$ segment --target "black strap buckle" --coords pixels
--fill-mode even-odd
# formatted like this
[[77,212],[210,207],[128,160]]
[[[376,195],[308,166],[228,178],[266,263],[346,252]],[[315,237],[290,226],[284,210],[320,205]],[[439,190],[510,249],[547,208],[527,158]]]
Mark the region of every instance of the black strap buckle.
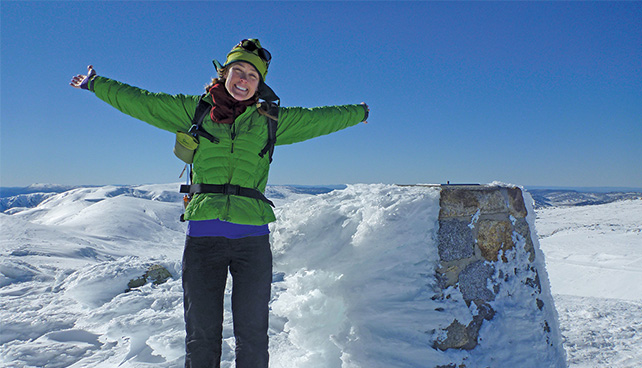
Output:
[[225,184],[223,186],[223,193],[227,195],[239,195],[241,187],[239,185]]
[[212,135],[205,131],[203,127],[195,124],[189,129],[188,133],[193,135],[195,137],[201,136],[216,144],[220,142],[220,140]]

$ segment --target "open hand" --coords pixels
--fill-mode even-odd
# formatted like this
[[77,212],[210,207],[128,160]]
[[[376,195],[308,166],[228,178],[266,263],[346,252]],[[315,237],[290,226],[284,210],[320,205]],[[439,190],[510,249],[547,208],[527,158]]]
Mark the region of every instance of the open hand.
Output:
[[70,83],[71,86],[75,88],[84,89],[89,89],[89,82],[96,74],[95,70],[94,70],[92,65],[90,65],[86,68],[88,68],[88,74],[86,75],[77,75],[73,77]]

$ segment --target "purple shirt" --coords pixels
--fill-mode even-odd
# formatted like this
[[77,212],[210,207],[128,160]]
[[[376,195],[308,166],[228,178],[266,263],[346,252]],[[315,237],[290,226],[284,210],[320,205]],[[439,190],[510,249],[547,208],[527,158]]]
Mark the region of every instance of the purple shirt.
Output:
[[187,235],[193,237],[203,237],[207,236],[220,237],[225,237],[229,239],[237,239],[256,236],[266,235],[270,233],[268,224],[262,225],[249,225],[237,224],[224,221],[217,219],[212,220],[188,221]]

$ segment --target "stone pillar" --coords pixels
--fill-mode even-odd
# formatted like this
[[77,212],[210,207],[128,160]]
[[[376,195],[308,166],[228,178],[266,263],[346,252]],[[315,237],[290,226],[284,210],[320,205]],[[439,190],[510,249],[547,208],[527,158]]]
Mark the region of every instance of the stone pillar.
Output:
[[[484,185],[442,185],[441,189],[438,238],[438,248],[440,263],[436,274],[441,292],[433,298],[449,298],[453,291],[460,292],[471,314],[465,323],[453,317],[452,322],[438,333],[433,347],[442,351],[458,350],[467,351],[472,355],[479,342],[480,329],[487,324],[493,325],[498,320],[493,305],[504,281],[510,281],[513,288],[524,288],[519,294],[532,296],[532,301],[521,301],[527,303],[535,303],[536,307],[524,312],[530,315],[542,313],[533,329],[541,329],[538,334],[551,334],[551,323],[557,328],[557,321],[547,320],[556,315],[549,289],[543,297],[536,257],[522,192],[520,188]],[[466,367],[465,362],[457,362],[447,367]],[[563,352],[562,346],[556,346],[557,351]]]

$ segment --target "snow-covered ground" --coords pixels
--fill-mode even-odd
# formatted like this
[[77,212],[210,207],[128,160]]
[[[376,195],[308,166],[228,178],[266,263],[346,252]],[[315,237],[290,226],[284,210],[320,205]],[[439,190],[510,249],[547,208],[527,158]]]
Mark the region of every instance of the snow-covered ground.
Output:
[[[176,184],[79,188],[49,196],[35,208],[15,207],[0,215],[0,365],[4,367],[181,367],[183,358],[184,332],[180,270],[185,225],[176,221],[183,208]],[[326,190],[314,188],[269,187],[268,196],[276,202],[278,222],[271,226],[275,267],[270,335],[271,367],[294,368],[307,367],[431,367],[442,362],[428,346],[432,337],[421,327],[442,322],[427,318],[434,306],[430,278],[438,256],[431,245],[436,225],[425,220],[437,218],[438,194],[435,190],[378,185],[353,185],[341,190],[323,194]],[[594,206],[545,208],[538,210],[537,227],[559,316],[570,367],[637,367],[642,358],[642,200],[629,200]],[[138,277],[152,264],[162,264],[174,277],[162,285],[147,285],[126,293],[128,281]],[[228,299],[222,367],[233,367],[233,340]],[[32,203],[26,198],[14,203]],[[492,336],[502,338],[501,330]]]
[[626,200],[601,205],[545,208],[538,210],[536,226],[540,239],[540,245],[546,256],[547,268],[565,342],[569,366],[574,367],[642,367],[642,200]]

